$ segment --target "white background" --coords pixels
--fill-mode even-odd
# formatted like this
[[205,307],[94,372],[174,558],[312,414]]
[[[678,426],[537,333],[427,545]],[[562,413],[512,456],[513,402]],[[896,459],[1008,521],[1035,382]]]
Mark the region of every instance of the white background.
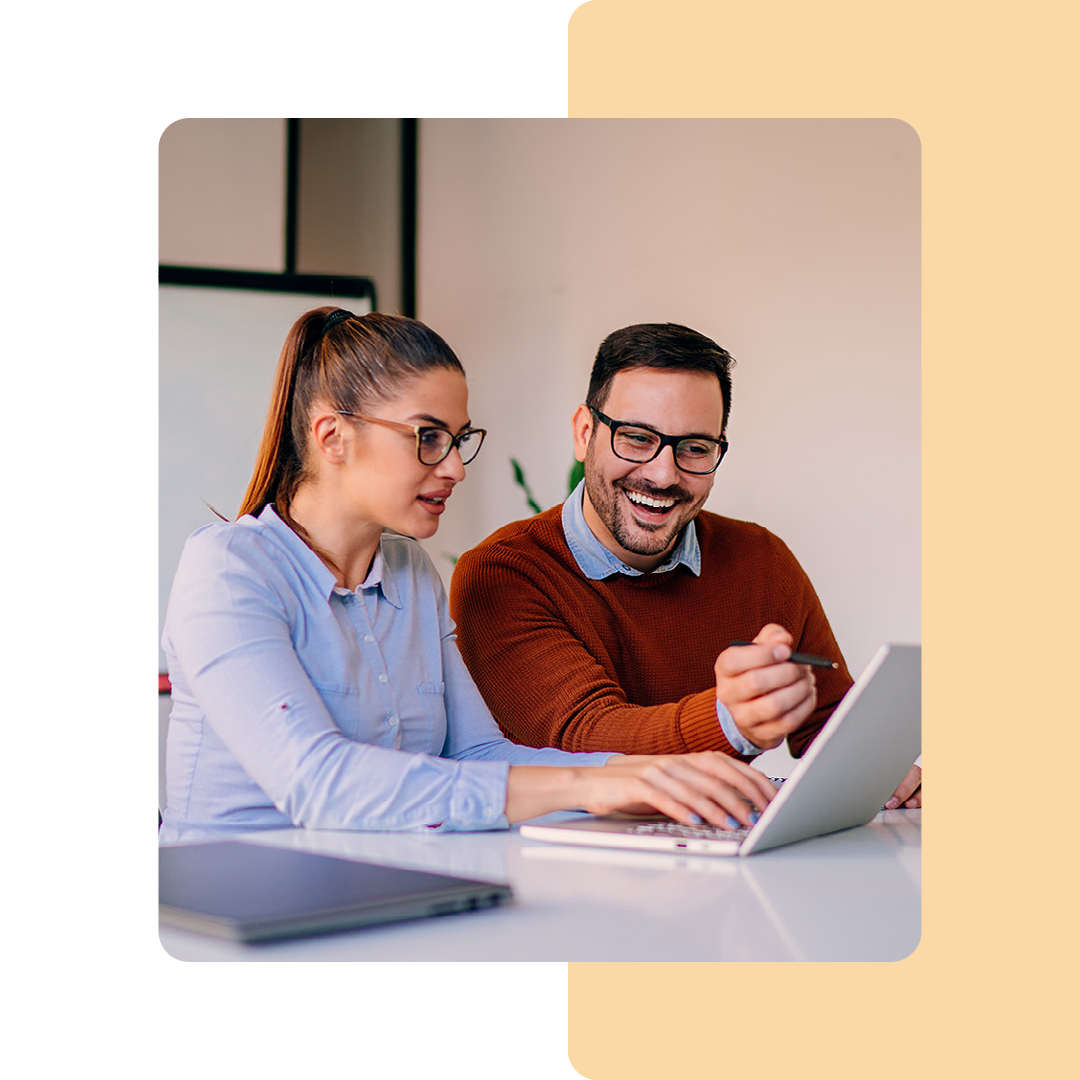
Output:
[[7,781],[3,788],[14,877],[6,894],[8,937],[5,969],[17,992],[8,1006],[9,1057],[20,1074],[61,1075],[96,1068],[118,1077],[333,1075],[550,1078],[576,1075],[566,1061],[564,965],[186,966],[170,960],[156,944],[152,685],[156,626],[156,140],[169,122],[186,115],[329,115],[343,103],[365,115],[564,116],[566,109],[566,23],[575,4],[462,0],[454,5],[398,1],[391,5],[329,3],[297,15],[201,2],[159,13],[118,5],[10,17],[16,56],[4,76],[13,111],[6,123],[5,197],[11,206],[6,367],[10,418],[3,435],[9,479],[6,609],[18,632],[7,637]]

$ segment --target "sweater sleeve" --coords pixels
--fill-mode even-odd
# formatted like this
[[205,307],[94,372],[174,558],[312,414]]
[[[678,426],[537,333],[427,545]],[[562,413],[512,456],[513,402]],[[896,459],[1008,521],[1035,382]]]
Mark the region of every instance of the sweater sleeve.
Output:
[[786,626],[794,634],[796,650],[823,657],[835,658],[840,667],[815,671],[817,698],[815,710],[801,727],[789,736],[787,742],[790,753],[797,758],[802,755],[827,721],[853,682],[820,600],[808,576],[794,555],[778,537],[768,532],[774,559],[773,579],[781,584],[781,594],[778,599],[778,615],[772,619]]
[[551,746],[575,752],[610,751],[631,754],[657,754],[717,750],[738,757],[722,732],[717,713],[714,686],[667,703],[649,706],[631,705],[622,687],[597,658],[604,648],[589,627],[588,617],[550,575],[556,568],[527,560],[499,544],[486,544],[463,555],[456,565],[451,586],[451,613],[458,627],[458,644],[467,667],[501,728],[511,740],[531,746]]
[[441,585],[438,581],[440,627],[442,636],[443,654],[444,699],[447,712],[447,738],[442,753],[443,757],[465,761],[498,761],[516,765],[579,766],[602,766],[611,754],[569,754],[544,744],[540,747],[523,746],[504,738],[464,664],[456,643],[456,634]]

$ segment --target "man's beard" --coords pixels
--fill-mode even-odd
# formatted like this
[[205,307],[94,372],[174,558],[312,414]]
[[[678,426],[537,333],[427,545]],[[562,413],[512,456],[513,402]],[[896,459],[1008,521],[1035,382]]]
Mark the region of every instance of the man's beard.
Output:
[[[659,488],[641,479],[625,486],[620,480],[610,484],[603,479],[595,463],[591,442],[585,460],[585,485],[592,506],[617,543],[626,551],[643,556],[659,555],[668,549],[679,532],[698,512],[700,505],[694,505],[692,494],[679,486]],[[669,512],[669,518],[656,522],[629,521],[629,511],[618,490],[636,492],[657,499],[675,498],[676,504]]]

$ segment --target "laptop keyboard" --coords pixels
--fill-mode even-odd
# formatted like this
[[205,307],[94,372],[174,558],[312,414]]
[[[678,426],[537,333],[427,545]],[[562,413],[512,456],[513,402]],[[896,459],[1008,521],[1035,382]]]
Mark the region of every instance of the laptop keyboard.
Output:
[[661,835],[681,838],[739,840],[743,838],[750,832],[749,828],[725,829],[709,825],[685,825],[675,822],[654,823],[640,824],[627,830],[632,835]]
[[[628,830],[632,835],[662,835],[682,838],[707,839],[717,839],[737,841],[746,837],[750,831],[750,827],[741,827],[734,829],[725,829],[710,825],[686,825],[676,822],[641,823]],[[769,777],[773,784],[778,788],[784,783],[785,778]]]

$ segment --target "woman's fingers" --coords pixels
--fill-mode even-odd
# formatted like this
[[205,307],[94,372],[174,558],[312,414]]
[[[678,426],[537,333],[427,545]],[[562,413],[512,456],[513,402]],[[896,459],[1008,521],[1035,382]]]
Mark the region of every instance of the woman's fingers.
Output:
[[734,788],[758,810],[763,810],[775,795],[777,789],[764,774],[746,763],[717,751],[708,751],[681,755],[668,755],[657,757],[615,758],[609,764],[621,762],[665,762],[680,775],[687,775],[685,771],[687,767],[699,773],[703,773]]
[[726,828],[752,824],[758,812],[763,809],[776,791],[766,777],[747,766],[711,753],[692,755],[613,759],[603,771],[617,774],[623,773],[630,785],[626,792],[627,799],[609,809],[633,809],[641,802],[686,824],[704,822]]

